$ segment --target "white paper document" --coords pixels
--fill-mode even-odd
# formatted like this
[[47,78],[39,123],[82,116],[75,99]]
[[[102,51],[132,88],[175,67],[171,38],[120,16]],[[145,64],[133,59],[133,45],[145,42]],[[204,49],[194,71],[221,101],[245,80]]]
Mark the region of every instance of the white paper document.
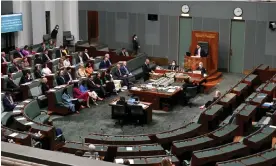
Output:
[[35,123],[32,122],[28,122],[23,125],[31,125]]
[[25,106],[23,105],[18,105],[15,107],[19,108],[23,108]]
[[21,113],[21,110],[14,110],[13,113]]
[[127,152],[128,151],[132,151],[134,149],[131,147],[126,147]]
[[173,93],[175,90],[176,89],[169,89],[168,92]]
[[134,164],[134,160],[133,159],[129,159],[130,164]]
[[123,164],[124,160],[122,159],[115,159],[115,163],[119,164]]
[[27,119],[24,117],[20,117],[16,119],[18,121]]
[[14,137],[18,135],[18,133],[13,133],[9,135],[10,137]]

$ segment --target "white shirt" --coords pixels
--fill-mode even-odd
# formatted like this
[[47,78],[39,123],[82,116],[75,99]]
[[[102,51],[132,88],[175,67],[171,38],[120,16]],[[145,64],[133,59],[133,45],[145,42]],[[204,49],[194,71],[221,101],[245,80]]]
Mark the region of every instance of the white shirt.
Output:
[[88,53],[85,53],[85,55],[86,55],[88,59],[90,59],[90,55],[89,57]]
[[45,55],[49,61],[51,60],[48,55],[49,54],[45,54]]
[[80,56],[79,55],[80,63],[83,63],[83,58]]
[[199,56],[200,56],[201,50],[201,48],[199,48],[197,54]]
[[47,67],[42,69],[42,73],[43,75],[47,75],[52,74],[51,70]]
[[63,67],[67,67],[71,66],[71,64],[69,60],[64,60],[63,65],[65,66]]

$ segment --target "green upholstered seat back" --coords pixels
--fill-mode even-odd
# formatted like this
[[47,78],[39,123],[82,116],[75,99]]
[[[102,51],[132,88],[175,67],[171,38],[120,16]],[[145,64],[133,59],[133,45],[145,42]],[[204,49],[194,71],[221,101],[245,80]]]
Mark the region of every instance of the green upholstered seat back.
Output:
[[35,97],[42,95],[41,84],[41,82],[39,81],[33,81],[29,86],[29,95],[32,96],[37,96]]
[[58,67],[59,59],[53,59],[52,62],[52,72],[54,73],[58,71]]
[[19,83],[23,74],[22,71],[20,71],[12,74],[13,76],[13,80],[16,85],[19,85]]
[[53,93],[55,93],[55,97],[56,103],[55,104],[62,102],[62,96],[63,88],[57,90]]
[[7,87],[7,83],[8,77],[9,76],[5,75],[1,77],[2,84],[1,87],[2,89],[6,89]]
[[67,87],[67,91],[70,96],[73,97],[73,84],[68,86]]
[[24,110],[24,114],[31,119],[33,119],[41,114],[40,111],[39,105],[38,104],[36,100],[34,100],[32,101],[25,106]]

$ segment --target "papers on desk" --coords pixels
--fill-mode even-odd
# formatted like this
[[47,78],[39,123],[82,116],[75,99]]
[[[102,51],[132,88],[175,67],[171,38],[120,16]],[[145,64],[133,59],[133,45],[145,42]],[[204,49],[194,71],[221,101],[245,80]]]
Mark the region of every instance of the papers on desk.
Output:
[[25,85],[29,85],[33,82],[28,82],[20,85],[27,86]]
[[170,89],[166,92],[172,93],[175,92],[175,89]]
[[18,133],[13,133],[9,135],[10,137],[14,137],[18,135]]
[[49,74],[47,75],[49,76],[54,76],[56,74],[51,74],[53,73]]
[[142,106],[143,110],[144,109],[148,106],[147,105],[140,103],[138,105]]
[[13,110],[13,113],[21,113],[21,110]]
[[124,160],[122,159],[115,159],[115,163],[119,164],[123,164]]
[[275,130],[276,126],[271,125],[268,127],[273,128],[274,128]]
[[129,159],[130,164],[134,164],[134,160],[133,159]]
[[267,96],[263,95],[258,95],[257,98],[265,98]]
[[27,100],[23,101],[23,103],[29,103],[30,101],[31,100]]
[[152,84],[147,84],[146,87],[148,88],[152,88],[153,87]]
[[201,74],[201,71],[197,70],[193,71],[194,74]]
[[27,119],[24,117],[20,117],[16,119],[18,121]]
[[93,74],[97,74],[98,72],[97,71],[93,71]]
[[51,92],[55,92],[57,90],[53,89],[48,90]]
[[35,123],[32,122],[28,122],[23,125],[31,125]]
[[127,152],[128,151],[132,151],[134,149],[131,147],[126,147]]
[[25,106],[23,105],[17,105],[16,108],[23,108]]

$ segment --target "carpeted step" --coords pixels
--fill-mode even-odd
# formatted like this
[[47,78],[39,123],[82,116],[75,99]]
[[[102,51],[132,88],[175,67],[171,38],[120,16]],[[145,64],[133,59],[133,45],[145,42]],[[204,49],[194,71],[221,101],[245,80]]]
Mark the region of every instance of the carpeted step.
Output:
[[214,81],[221,77],[222,76],[222,72],[217,72],[211,75],[206,78],[207,80],[207,82]]

